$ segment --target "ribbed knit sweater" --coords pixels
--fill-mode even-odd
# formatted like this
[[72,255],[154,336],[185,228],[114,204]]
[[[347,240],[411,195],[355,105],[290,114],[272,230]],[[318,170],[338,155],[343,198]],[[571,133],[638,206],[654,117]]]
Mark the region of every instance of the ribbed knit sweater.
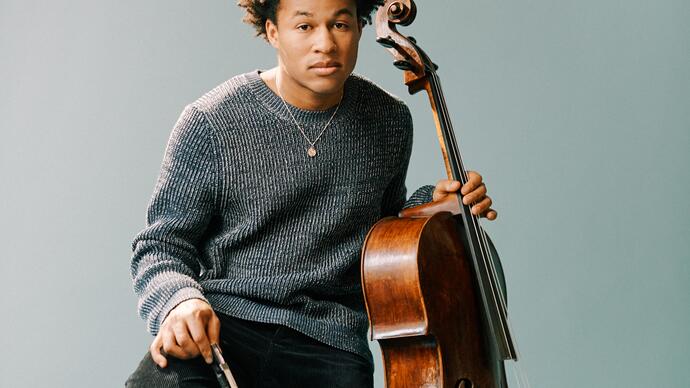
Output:
[[[170,310],[188,298],[205,299],[217,311],[243,319],[286,325],[324,343],[372,359],[366,336],[368,327],[360,279],[360,253],[367,231],[382,217],[394,215],[403,208],[431,201],[432,186],[423,186],[406,202],[405,180],[412,147],[412,119],[404,103],[360,75],[352,74],[345,83],[344,95],[335,117],[316,145],[319,154],[312,159],[306,152],[308,145],[279,98],[260,78],[260,69],[230,78],[184,108],[172,131],[164,153],[161,170],[147,209],[146,227],[133,238],[131,268],[134,290],[139,299],[137,310],[154,336]],[[320,111],[304,110],[287,105],[310,139],[315,139],[336,108]]]

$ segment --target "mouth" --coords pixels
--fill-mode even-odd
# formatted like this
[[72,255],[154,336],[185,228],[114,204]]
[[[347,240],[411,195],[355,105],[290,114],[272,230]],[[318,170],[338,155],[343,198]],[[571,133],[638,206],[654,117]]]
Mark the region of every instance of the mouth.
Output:
[[330,75],[338,71],[342,66],[339,62],[333,61],[320,61],[322,62],[317,62],[311,65],[309,69],[319,75]]

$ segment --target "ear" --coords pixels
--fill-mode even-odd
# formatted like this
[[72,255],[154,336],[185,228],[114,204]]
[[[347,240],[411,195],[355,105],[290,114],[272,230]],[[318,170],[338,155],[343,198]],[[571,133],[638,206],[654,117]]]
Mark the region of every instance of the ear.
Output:
[[278,34],[279,34],[277,25],[274,23],[269,19],[267,19],[265,23],[266,36],[269,42],[274,48],[278,49],[279,47],[278,38]]

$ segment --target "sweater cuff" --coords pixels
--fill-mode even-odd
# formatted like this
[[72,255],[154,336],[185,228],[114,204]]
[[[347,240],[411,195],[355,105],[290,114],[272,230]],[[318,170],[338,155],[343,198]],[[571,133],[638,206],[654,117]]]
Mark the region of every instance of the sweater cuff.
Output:
[[163,322],[171,310],[172,310],[179,304],[187,300],[197,298],[205,301],[210,304],[201,291],[196,288],[190,287],[185,287],[175,292],[168,300],[162,308],[157,318],[150,322],[149,330],[154,337],[158,332]]
[[433,198],[434,185],[425,185],[417,189],[404,204],[403,209],[421,205],[432,202]]

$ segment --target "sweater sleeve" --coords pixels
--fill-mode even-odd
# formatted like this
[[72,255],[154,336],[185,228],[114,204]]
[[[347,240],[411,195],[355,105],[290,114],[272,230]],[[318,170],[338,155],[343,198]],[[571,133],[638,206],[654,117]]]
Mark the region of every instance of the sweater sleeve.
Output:
[[381,216],[384,217],[396,215],[404,205],[407,191],[405,183],[412,149],[413,135],[412,118],[409,109],[406,105],[401,103],[402,110],[401,121],[401,129],[404,141],[400,150],[398,160],[398,168],[397,172],[389,183],[384,192],[381,205]]
[[138,298],[138,313],[146,322],[149,333],[156,335],[163,320],[174,307],[185,300],[197,298],[207,301],[198,280],[201,268],[199,243],[216,210],[218,169],[217,154],[211,129],[201,111],[189,104],[183,111],[171,132],[164,155],[160,173],[147,209],[146,227],[135,236],[132,244],[131,273],[134,291]]
[[433,190],[435,186],[426,185],[421,187],[414,192],[410,198],[406,201],[407,189],[405,183],[411,155],[413,141],[412,118],[408,107],[403,104],[403,127],[407,134],[405,143],[401,151],[400,163],[400,167],[399,171],[389,184],[384,194],[382,206],[382,215],[383,217],[396,215],[402,209],[431,202]]

